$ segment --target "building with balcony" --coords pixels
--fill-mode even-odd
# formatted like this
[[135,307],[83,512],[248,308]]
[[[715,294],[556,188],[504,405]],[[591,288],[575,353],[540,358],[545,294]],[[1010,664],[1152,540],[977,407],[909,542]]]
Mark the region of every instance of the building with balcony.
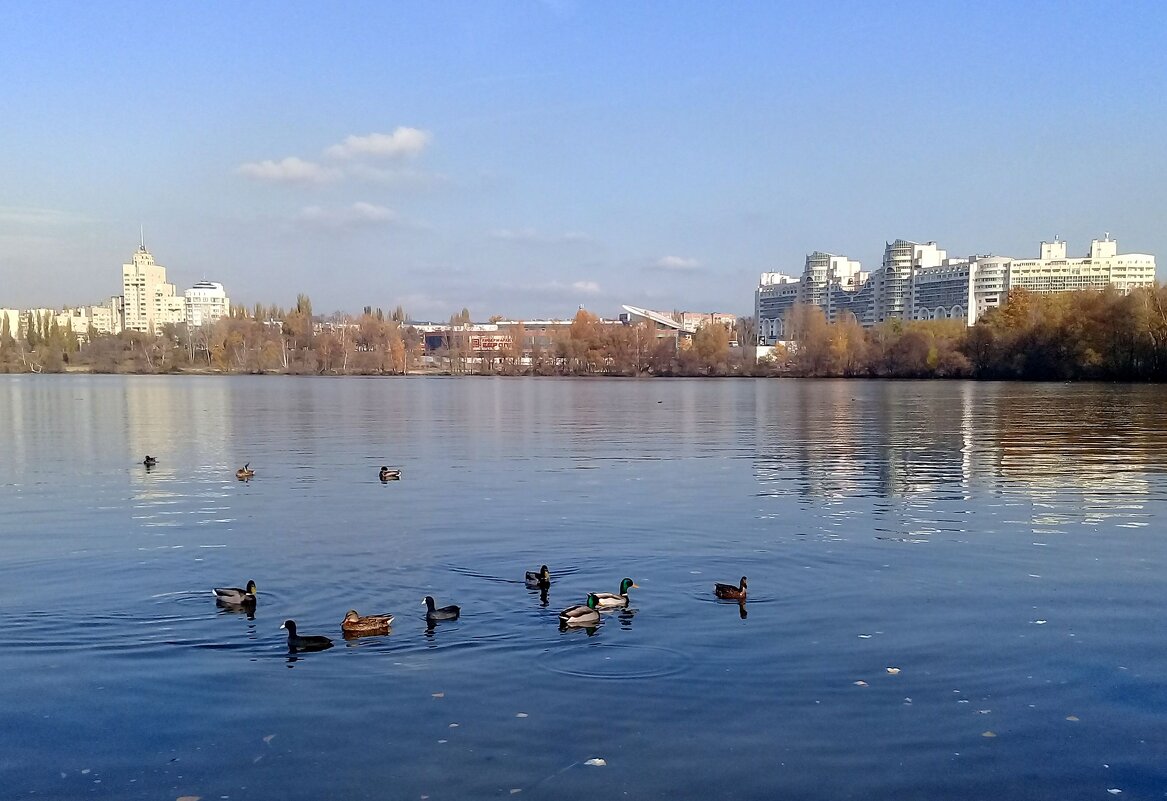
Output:
[[786,338],[785,321],[789,311],[796,303],[820,306],[830,322],[836,322],[848,311],[865,327],[891,319],[959,319],[972,326],[984,312],[1004,304],[1011,289],[1019,288],[1042,294],[1079,290],[1112,288],[1125,294],[1136,288],[1152,286],[1155,281],[1156,257],[1146,254],[1118,254],[1117,243],[1107,234],[1103,240],[1092,240],[1088,255],[1078,258],[1068,257],[1065,241],[1042,242],[1037,259],[1019,259],[991,255],[951,258],[933,242],[917,243],[900,239],[886,244],[881,268],[869,276],[860,270],[859,263],[818,251],[809,255],[800,280],[780,273],[762,273],[755,294],[755,316],[758,322],[759,344],[772,344]]
[[184,315],[187,325],[194,327],[212,324],[221,318],[230,315],[230,302],[222,284],[203,280],[184,292]]

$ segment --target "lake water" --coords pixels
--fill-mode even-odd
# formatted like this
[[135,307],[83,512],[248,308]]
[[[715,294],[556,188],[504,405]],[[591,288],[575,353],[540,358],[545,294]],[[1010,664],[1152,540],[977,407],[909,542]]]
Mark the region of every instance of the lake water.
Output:
[[[7,799],[458,799],[508,797],[547,799],[1160,799],[1167,796],[1167,475],[1167,388],[1141,386],[766,380],[346,379],[256,377],[0,376],[0,795]],[[637,580],[629,612],[608,614],[593,632],[558,629],[557,612],[593,590],[614,592],[625,575]],[[390,636],[342,640],[338,623],[347,609],[396,614]],[[209,588],[251,580],[260,586],[255,616],[216,608]],[[328,652],[288,654],[283,619],[337,641]],[[463,606],[462,619],[426,629],[422,596]],[[715,600],[712,582],[732,582],[749,577],[747,605]],[[521,578],[545,562],[554,575],[546,603]],[[378,482],[380,464],[401,467],[402,481]],[[245,484],[232,475],[246,461],[257,475]],[[149,473],[140,463],[147,452],[160,461]]]

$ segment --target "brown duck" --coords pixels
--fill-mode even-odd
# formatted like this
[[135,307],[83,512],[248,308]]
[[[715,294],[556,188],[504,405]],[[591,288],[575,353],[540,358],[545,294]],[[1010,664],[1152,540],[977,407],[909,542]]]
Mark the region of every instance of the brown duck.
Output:
[[716,583],[714,591],[717,598],[730,599],[744,601],[747,596],[747,578],[742,576],[739,587],[731,584]]
[[361,616],[354,610],[348,610],[341,624],[342,631],[347,635],[386,634],[394,619],[392,614],[371,615]]

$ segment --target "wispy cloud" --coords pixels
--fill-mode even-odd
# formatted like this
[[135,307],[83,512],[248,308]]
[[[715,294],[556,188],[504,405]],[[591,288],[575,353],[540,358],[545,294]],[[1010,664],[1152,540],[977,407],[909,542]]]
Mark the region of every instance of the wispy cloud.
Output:
[[541,234],[535,228],[526,228],[512,229],[508,228],[494,229],[488,232],[488,237],[495,240],[508,242],[548,244],[563,243],[575,243],[590,242],[592,238],[583,233],[571,231],[556,235],[549,235]]
[[526,286],[509,286],[504,288],[509,292],[530,296],[542,299],[577,299],[581,296],[596,296],[602,294],[602,289],[598,282],[591,280],[578,280],[570,283],[552,281]]
[[88,218],[72,213],[59,210],[35,207],[5,206],[0,206],[0,224],[13,224],[23,226],[48,226],[74,224],[89,222]]
[[346,137],[341,143],[328,147],[325,151],[326,156],[336,159],[348,159],[363,156],[396,158],[406,156],[415,156],[424,150],[432,140],[432,135],[427,131],[411,127],[400,126],[391,133],[371,133],[363,136],[353,135]]
[[683,257],[672,255],[667,255],[656,260],[651,266],[652,269],[677,272],[692,272],[700,269],[701,263],[696,259]]
[[355,228],[402,225],[406,224],[397,212],[386,207],[364,202],[357,202],[347,206],[329,208],[318,206],[308,206],[301,210],[296,219],[301,222],[327,228]]
[[354,180],[391,188],[430,189],[441,187],[451,183],[451,178],[440,173],[433,173],[408,167],[380,167],[364,163],[351,163],[344,166],[344,174]]
[[318,185],[334,181],[341,177],[341,172],[298,157],[290,156],[279,161],[267,160],[242,164],[235,171],[247,177],[266,182]]

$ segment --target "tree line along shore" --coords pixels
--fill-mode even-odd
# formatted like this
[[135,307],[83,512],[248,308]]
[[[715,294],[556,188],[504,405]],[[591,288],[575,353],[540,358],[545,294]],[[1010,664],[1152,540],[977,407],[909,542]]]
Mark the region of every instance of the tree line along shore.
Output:
[[[145,374],[188,373],[331,375],[484,374],[489,375],[750,376],[1167,381],[1167,287],[1157,286],[1122,294],[1114,291],[1083,291],[1041,295],[1015,289],[1001,308],[989,310],[971,328],[960,321],[891,321],[866,329],[850,314],[832,323],[815,305],[794,307],[785,322],[790,341],[758,359],[756,348],[731,346],[734,336],[724,325],[708,324],[687,338],[661,337],[645,325],[607,324],[582,308],[571,322],[549,337],[526,337],[521,329],[512,333],[509,346],[475,351],[469,333],[458,328],[470,322],[468,310],[454,316],[439,346],[427,348],[425,335],[409,323],[401,308],[387,315],[369,307],[359,316],[325,324],[313,316],[309,299],[302,294],[290,311],[258,305],[197,329],[169,325],[157,336],[134,332],[80,337],[49,322],[31,324],[21,339],[0,329],[0,373],[84,372]],[[739,341],[753,341],[748,318],[736,333]]]

